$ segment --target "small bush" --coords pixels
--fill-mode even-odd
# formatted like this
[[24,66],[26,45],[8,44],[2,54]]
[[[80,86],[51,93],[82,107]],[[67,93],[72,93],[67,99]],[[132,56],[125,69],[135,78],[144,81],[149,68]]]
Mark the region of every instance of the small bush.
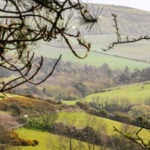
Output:
[[21,146],[33,146],[33,142],[30,140],[20,139]]
[[121,112],[118,112],[114,115],[115,119],[115,120],[120,121],[127,123],[131,123],[132,119],[129,115]]
[[37,140],[33,140],[33,145],[31,146],[35,146],[39,144],[39,141]]
[[27,128],[36,129],[44,129],[44,128],[43,124],[40,119],[36,118],[38,119],[34,118],[33,119],[29,119],[26,125]]
[[17,102],[12,102],[12,103],[8,105],[8,109],[11,109],[13,114],[16,115],[20,115],[22,112],[22,108],[20,107],[21,106],[16,103]]
[[85,103],[81,102],[77,102],[76,105],[78,105],[81,109],[85,110],[89,110],[90,107],[88,103],[84,102]]
[[33,140],[33,141],[20,138],[20,145],[23,146],[35,146],[39,144],[39,141],[35,140]]
[[16,132],[12,131],[9,131],[5,130],[2,126],[0,129],[1,129],[0,132],[2,135],[0,136],[0,150],[2,149],[1,147],[5,146],[5,145],[20,146],[36,146],[39,142],[36,140],[30,141],[32,140],[27,140],[23,138],[20,138]]
[[101,109],[99,112],[99,116],[106,117],[110,116],[109,115],[109,114],[105,109]]

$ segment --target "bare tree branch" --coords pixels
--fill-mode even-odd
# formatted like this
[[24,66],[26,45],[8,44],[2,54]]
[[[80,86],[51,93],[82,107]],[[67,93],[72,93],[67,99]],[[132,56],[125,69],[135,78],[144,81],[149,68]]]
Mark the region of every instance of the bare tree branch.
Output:
[[143,117],[139,117],[138,120],[139,124],[140,122],[141,127],[138,129],[137,130],[135,134],[133,135],[128,132],[127,133],[120,130],[115,127],[114,126],[114,131],[118,132],[118,133],[127,139],[135,143],[140,146],[143,150],[150,150],[150,139],[147,143],[141,136],[142,135],[140,135],[144,128],[145,130],[145,128],[148,129],[150,128],[150,125],[149,118],[150,120],[149,116],[145,116],[143,119]]
[[134,38],[129,38],[127,35],[126,39],[121,38],[121,34],[119,28],[117,17],[117,15],[116,14],[112,14],[114,25],[115,30],[116,32],[115,33],[117,37],[117,41],[113,42],[109,45],[108,46],[108,47],[103,49],[103,51],[107,51],[114,48],[116,45],[123,44],[133,43],[143,40],[150,40],[150,37],[145,35],[146,36],[142,36]]
[[[85,58],[88,53],[90,48],[90,44],[82,39],[79,31],[74,32],[68,31],[69,21],[72,16],[68,16],[62,15],[66,12],[72,11],[78,14],[82,17],[85,22],[93,24],[97,22],[97,18],[93,17],[89,12],[85,6],[78,0],[77,1],[67,0],[62,1],[56,0],[28,0],[24,1],[16,0],[2,0],[0,8],[0,13],[1,11],[0,18],[0,67],[4,68],[15,73],[16,77],[8,81],[2,81],[0,84],[0,92],[8,91],[23,84],[27,82],[36,85],[40,84],[46,80],[47,78],[51,76],[58,63],[62,56],[59,56],[54,65],[47,75],[39,81],[34,81],[35,77],[37,77],[43,65],[44,59],[42,56],[37,65],[34,64],[38,63],[34,60],[36,59],[35,54],[29,54],[32,52],[33,46],[39,41],[51,42],[52,40],[57,38],[61,36],[65,41],[71,51],[76,57],[81,58]],[[74,38],[86,51],[85,55],[81,56],[77,54],[76,50],[72,44],[69,39],[70,37]],[[63,26],[61,25],[64,21],[65,23]]]

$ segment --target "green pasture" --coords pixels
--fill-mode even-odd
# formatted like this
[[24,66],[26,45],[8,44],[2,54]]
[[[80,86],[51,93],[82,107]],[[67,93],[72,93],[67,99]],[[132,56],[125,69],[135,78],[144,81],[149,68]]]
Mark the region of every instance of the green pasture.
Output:
[[[86,36],[87,41],[90,41],[92,45],[91,50],[89,53],[88,57],[84,59],[80,59],[74,56],[72,52],[67,48],[57,48],[55,45],[54,47],[45,43],[42,43],[38,49],[38,51],[37,49],[38,55],[42,55],[46,57],[52,58],[56,58],[61,54],[63,55],[62,59],[65,61],[69,61],[81,64],[87,64],[99,67],[100,66],[105,63],[106,63],[113,69],[119,68],[122,69],[126,67],[127,66],[132,70],[136,69],[134,68],[142,69],[148,67],[150,67],[150,64],[149,63],[139,62],[132,60],[124,58],[117,57],[115,56],[110,56],[113,55],[118,55],[124,57],[133,58],[131,57],[130,57],[131,53],[136,56],[132,59],[139,59],[137,58],[135,57],[138,56],[146,57],[141,59],[143,60],[143,59],[147,61],[147,60],[150,55],[150,51],[148,51],[149,47],[150,44],[148,42],[144,44],[141,42],[138,43],[138,47],[136,44],[128,45],[130,44],[120,45],[115,48],[111,50],[106,52],[102,51],[102,48],[106,48],[115,38],[115,36],[113,35],[108,35],[110,34],[106,35],[91,35],[87,37]],[[82,56],[87,52],[85,51],[80,49],[76,49],[77,54],[78,54]],[[58,42],[59,43],[55,44],[59,46],[57,47],[61,47],[61,43]],[[108,54],[110,55],[105,55]],[[142,56],[141,54],[142,52]]]
[[[138,42],[126,44],[123,44],[115,46],[114,48],[105,52],[101,50],[106,47],[117,38],[116,37],[115,35],[95,35],[93,36],[88,36],[87,40],[90,41],[91,41],[92,45],[91,51],[96,51],[103,52],[105,54],[109,54],[115,56],[119,56],[127,58],[136,59],[134,60],[139,60],[143,61],[150,62],[150,41],[143,40]],[[123,36],[123,40],[124,39],[127,37]]]
[[[21,146],[21,149],[24,150],[63,150],[65,147],[65,149],[69,149],[69,139],[65,137],[52,134],[51,134],[47,132],[40,131],[27,129],[25,128],[20,128],[22,129],[18,129],[17,132],[18,133],[20,137],[31,140],[33,140],[35,139],[39,141],[39,143],[38,145],[33,147],[34,146]],[[83,150],[88,150],[88,144],[84,142],[80,142],[80,143],[76,140],[72,139],[73,147],[73,148],[80,149],[82,147]],[[99,147],[97,146],[95,146],[95,150],[99,150]]]
[[124,86],[112,89],[109,89],[108,91],[94,94],[88,95],[87,97],[83,98],[82,102],[83,101],[90,102],[94,101],[98,101],[100,104],[102,100],[103,101],[107,100],[105,101],[117,100],[121,100],[129,102],[139,104],[137,103],[141,104],[145,102],[144,101],[147,99],[150,99],[150,83],[143,83],[139,84],[136,84]]
[[59,117],[58,122],[62,122],[67,125],[72,126],[76,126],[78,128],[83,128],[87,126],[91,126],[92,127],[96,130],[99,130],[100,128],[105,131],[110,135],[115,134],[114,129],[113,131],[113,126],[118,127],[116,128],[120,128],[121,127],[121,123],[119,122],[104,118],[100,117],[99,117],[85,113],[81,112],[61,112],[63,113],[59,113]]
[[[125,125],[122,124],[122,123],[108,119],[98,117],[84,113],[76,112],[70,112],[72,113],[67,112],[63,112],[59,114],[59,117],[58,122],[62,122],[67,125],[74,126],[75,126],[78,128],[82,128],[86,126],[90,126],[94,128],[96,130],[100,132],[104,132],[105,131],[110,135],[118,134],[113,130],[113,126],[114,126],[119,129],[122,129]],[[22,146],[22,148],[21,146],[22,150],[41,150],[39,149],[46,150],[61,150],[64,145],[68,147],[69,145],[68,138],[61,136],[56,135],[48,133],[48,132],[41,131],[28,129],[24,128],[21,128],[16,130],[20,137],[31,140],[33,140],[35,139],[39,141],[39,145],[35,146],[36,147],[30,146],[26,146],[28,147]],[[141,134],[142,138],[144,138],[147,142],[149,139],[149,131],[145,130],[143,130]],[[128,130],[134,133],[136,132],[138,128],[133,126],[128,126]],[[84,142],[81,142],[82,146],[83,146],[83,150],[88,150],[88,144]],[[79,144],[77,141],[78,140],[73,140],[73,146],[78,148]],[[97,150],[100,148],[98,147],[94,148]]]
[[142,40],[144,41],[142,41],[135,43],[122,45],[118,45],[114,50],[110,50],[108,53],[112,55],[122,56],[127,58],[131,58],[133,59],[145,61],[150,63],[150,42],[148,41]]
[[[133,126],[126,125],[117,121],[112,120],[105,118],[99,117],[85,113],[81,112],[61,112],[63,113],[59,113],[59,117],[58,122],[62,122],[67,125],[74,126],[76,126],[78,128],[84,128],[86,126],[90,126],[94,128],[96,130],[102,132],[107,131],[105,132],[109,135],[112,135],[117,134],[114,130],[113,126],[121,130],[125,127],[126,129],[127,127],[129,131],[135,133],[138,129],[137,127]],[[141,133],[141,137],[147,141],[150,140],[149,135],[150,135],[149,131],[145,130],[144,129]]]
[[75,105],[77,101],[81,101],[79,100],[63,100],[62,103],[69,105]]
[[105,101],[109,102],[115,100],[120,101],[124,101],[124,103],[127,103],[142,104],[146,101],[144,100],[150,99],[150,82],[143,82],[145,83],[141,83],[135,84],[122,86],[110,89],[106,89],[105,91],[97,93],[91,94],[81,99],[77,100],[70,100],[72,101],[67,100],[63,100],[62,102],[68,105],[75,105],[77,101],[82,102],[96,102],[101,103]]

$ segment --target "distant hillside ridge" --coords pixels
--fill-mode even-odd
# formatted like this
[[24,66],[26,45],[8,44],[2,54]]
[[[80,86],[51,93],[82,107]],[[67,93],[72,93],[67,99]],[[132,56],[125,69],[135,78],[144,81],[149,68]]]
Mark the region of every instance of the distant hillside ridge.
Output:
[[[128,35],[150,35],[150,12],[134,8],[119,6],[112,5],[94,4],[88,4],[88,6],[93,15],[98,15],[99,17],[99,23],[97,27],[92,27],[94,28],[90,31],[81,31],[87,34],[111,34],[115,32],[114,30],[112,18],[112,13],[116,14],[118,17],[118,21],[121,34]],[[98,28],[100,28],[99,30],[98,32]]]

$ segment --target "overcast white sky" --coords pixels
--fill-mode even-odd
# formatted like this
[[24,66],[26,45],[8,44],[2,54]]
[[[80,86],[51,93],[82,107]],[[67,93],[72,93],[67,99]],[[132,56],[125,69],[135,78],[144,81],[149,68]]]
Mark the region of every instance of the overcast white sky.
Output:
[[150,0],[84,0],[82,1],[92,2],[106,4],[111,4],[118,5],[127,6],[135,8],[137,8],[150,11]]

